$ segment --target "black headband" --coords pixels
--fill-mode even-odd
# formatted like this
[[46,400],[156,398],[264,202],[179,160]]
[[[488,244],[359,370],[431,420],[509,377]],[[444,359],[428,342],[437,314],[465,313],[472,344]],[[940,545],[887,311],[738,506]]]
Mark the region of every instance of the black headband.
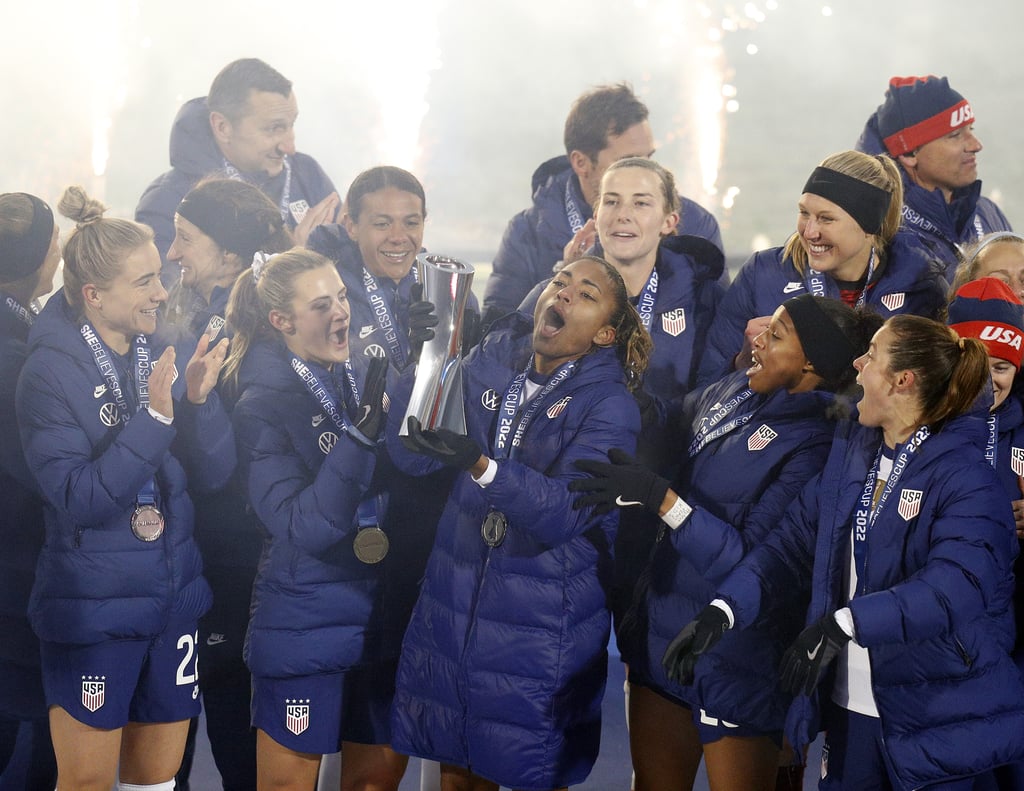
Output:
[[47,204],[35,196],[27,193],[11,193],[24,197],[31,203],[33,211],[32,220],[27,232],[19,236],[8,234],[0,235],[0,282],[13,283],[37,272],[44,262],[52,240],[54,221],[52,211]]
[[892,196],[890,192],[861,180],[833,170],[819,166],[814,170],[803,188],[803,192],[818,195],[837,204],[852,216],[865,233],[876,234],[880,231],[889,208]]
[[268,223],[256,215],[238,212],[235,206],[227,205],[203,192],[194,190],[183,199],[177,209],[177,214],[191,222],[211,238],[223,249],[239,256],[247,266],[251,262],[255,252],[261,249],[269,238],[284,222],[280,221],[273,227],[268,227]]
[[827,380],[837,377],[851,367],[858,354],[852,343],[846,335],[824,310],[818,300],[826,298],[806,294],[790,299],[783,303],[796,331],[805,355],[818,374]]

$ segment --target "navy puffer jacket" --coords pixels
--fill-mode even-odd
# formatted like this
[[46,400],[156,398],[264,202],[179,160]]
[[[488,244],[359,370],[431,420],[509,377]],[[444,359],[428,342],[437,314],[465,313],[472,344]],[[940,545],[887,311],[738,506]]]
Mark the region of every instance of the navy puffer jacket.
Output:
[[746,374],[737,372],[711,386],[686,405],[690,431],[682,446],[682,472],[673,487],[695,510],[677,531],[663,526],[633,611],[637,628],[620,630],[618,637],[624,661],[630,666],[630,681],[652,687],[690,707],[704,710],[708,716],[759,729],[764,734],[781,730],[790,699],[778,689],[778,667],[781,654],[802,627],[806,596],[795,595],[775,602],[771,613],[762,615],[750,629],[730,631],[697,666],[694,684],[684,687],[668,679],[660,662],[670,640],[712,600],[717,584],[777,526],[783,513],[805,484],[819,470],[827,457],[834,426],[829,414],[835,407],[834,395],[825,392],[756,394],[740,406],[733,416],[752,415],[747,423],[708,443],[692,458],[685,453],[696,429],[708,413],[748,386]]
[[[358,530],[357,507],[371,490],[376,461],[375,452],[339,431],[292,369],[285,345],[275,339],[256,343],[247,354],[245,366],[261,375],[247,384],[231,414],[239,444],[240,465],[252,507],[267,535],[254,587],[251,616],[244,654],[253,675],[282,678],[340,671],[378,660],[383,617],[378,608],[385,563],[369,565],[357,560],[352,544]],[[322,370],[317,371],[324,386],[332,386]],[[339,409],[345,408],[336,394]]]
[[[616,514],[594,519],[589,511],[574,511],[567,482],[583,475],[573,465],[577,459],[605,459],[610,447],[635,448],[640,417],[613,349],[603,349],[584,356],[571,376],[553,391],[525,433],[515,459],[498,461],[497,476],[483,489],[465,472],[458,477],[441,521],[422,590],[403,644],[392,723],[393,745],[398,751],[463,766],[499,784],[520,789],[549,789],[580,783],[592,768],[599,748],[601,705],[605,686],[610,619],[607,602]],[[515,313],[501,320],[466,360],[464,388],[468,433],[489,456],[497,420],[497,400],[530,360],[532,321]],[[402,449],[396,435],[403,410],[394,402],[387,440],[397,463],[423,471],[432,467]],[[502,544],[490,549],[481,536],[481,525],[491,508],[505,514],[509,528]]]
[[[18,384],[17,407],[26,460],[45,500],[46,543],[40,555],[30,612],[33,627],[42,640],[65,643],[90,644],[109,639],[143,639],[161,633],[171,616],[198,617],[210,607],[210,591],[201,574],[201,561],[193,536],[193,508],[186,489],[187,481],[212,490],[224,484],[235,469],[235,445],[230,423],[215,391],[198,407],[184,398],[186,356],[177,355],[174,424],[165,426],[143,409],[124,424],[108,425],[114,401],[80,333],[78,322],[60,290],[51,298],[29,334],[30,352]],[[140,489],[155,476],[157,484],[157,506],[166,518],[163,537],[148,543],[135,538],[129,524]],[[163,350],[154,343],[151,356],[155,361]],[[127,370],[118,378],[125,383]]]
[[[885,753],[904,790],[972,775],[1024,758],[1024,685],[1009,653],[1013,644],[1012,620],[1008,618],[1013,588],[1012,565],[1017,549],[1012,514],[996,474],[982,454],[987,429],[984,417],[974,414],[952,419],[914,452],[887,504],[868,531],[864,572],[859,593],[850,602],[857,642],[868,650],[872,673],[872,690],[879,713]],[[881,431],[841,421],[824,471],[807,485],[777,528],[717,590],[733,608],[738,629],[755,621],[760,610],[776,596],[810,585],[811,599],[806,622],[810,624],[844,606],[852,520],[881,440]],[[797,696],[788,714],[786,732],[798,753],[814,738],[820,725],[820,707],[831,695],[833,673],[828,673],[811,697]],[[898,507],[903,493],[920,494],[916,509]]]

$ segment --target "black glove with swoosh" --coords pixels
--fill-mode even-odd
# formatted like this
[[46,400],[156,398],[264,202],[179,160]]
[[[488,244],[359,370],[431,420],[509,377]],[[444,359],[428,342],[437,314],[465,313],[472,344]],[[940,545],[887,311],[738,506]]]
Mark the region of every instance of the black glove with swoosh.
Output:
[[568,487],[570,491],[587,493],[573,501],[573,509],[577,510],[592,506],[596,515],[606,514],[616,507],[642,506],[654,514],[658,513],[669,487],[669,482],[652,471],[621,449],[614,448],[607,453],[611,463],[585,459],[576,461],[575,466],[593,477],[572,480]]
[[822,674],[827,667],[851,638],[840,627],[833,614],[829,614],[803,630],[783,656],[780,671],[781,675],[780,684],[782,689],[794,695],[800,694],[809,695],[815,690]]
[[369,442],[376,442],[383,424],[387,401],[385,392],[388,370],[388,359],[384,357],[371,357],[369,361],[365,377],[362,396],[360,402],[355,427]]
[[681,630],[668,646],[662,660],[662,665],[669,679],[683,685],[688,685],[693,682],[695,665],[699,658],[713,648],[720,640],[725,631],[730,628],[727,614],[717,606],[708,604],[697,616]]

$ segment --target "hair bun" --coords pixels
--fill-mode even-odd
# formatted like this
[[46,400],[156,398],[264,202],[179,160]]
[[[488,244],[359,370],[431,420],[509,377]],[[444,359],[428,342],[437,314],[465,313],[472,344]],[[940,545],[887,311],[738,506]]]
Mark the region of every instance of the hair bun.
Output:
[[103,203],[90,197],[81,186],[74,185],[66,188],[58,204],[58,209],[61,215],[75,222],[78,229],[101,220],[107,208]]

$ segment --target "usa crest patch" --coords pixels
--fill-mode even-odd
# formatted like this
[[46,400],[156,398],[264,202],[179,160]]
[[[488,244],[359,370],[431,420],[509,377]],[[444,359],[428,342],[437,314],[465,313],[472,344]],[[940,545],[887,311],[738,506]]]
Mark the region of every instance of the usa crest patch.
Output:
[[763,424],[748,437],[747,444],[748,450],[752,452],[761,450],[767,446],[772,440],[778,436],[777,432],[770,428],[767,424]]
[[662,328],[665,333],[670,335],[676,337],[686,330],[686,324],[685,309],[681,307],[662,314],[661,321]]
[[81,698],[82,704],[89,712],[95,712],[104,705],[105,699],[105,676],[90,676],[82,676],[82,693]]
[[554,404],[553,404],[545,411],[549,419],[553,419],[562,413],[572,398],[571,396],[566,396]]
[[880,300],[887,309],[894,312],[902,308],[905,303],[905,292],[897,292],[894,293],[883,295]]
[[901,492],[897,511],[904,520],[908,521],[914,518],[918,515],[923,497],[923,490],[916,490],[904,489]]
[[1011,447],[1011,456],[1010,461],[1011,469],[1017,476],[1024,476],[1024,448]]
[[286,699],[286,728],[295,735],[300,735],[307,729],[309,724],[310,700],[294,700]]

